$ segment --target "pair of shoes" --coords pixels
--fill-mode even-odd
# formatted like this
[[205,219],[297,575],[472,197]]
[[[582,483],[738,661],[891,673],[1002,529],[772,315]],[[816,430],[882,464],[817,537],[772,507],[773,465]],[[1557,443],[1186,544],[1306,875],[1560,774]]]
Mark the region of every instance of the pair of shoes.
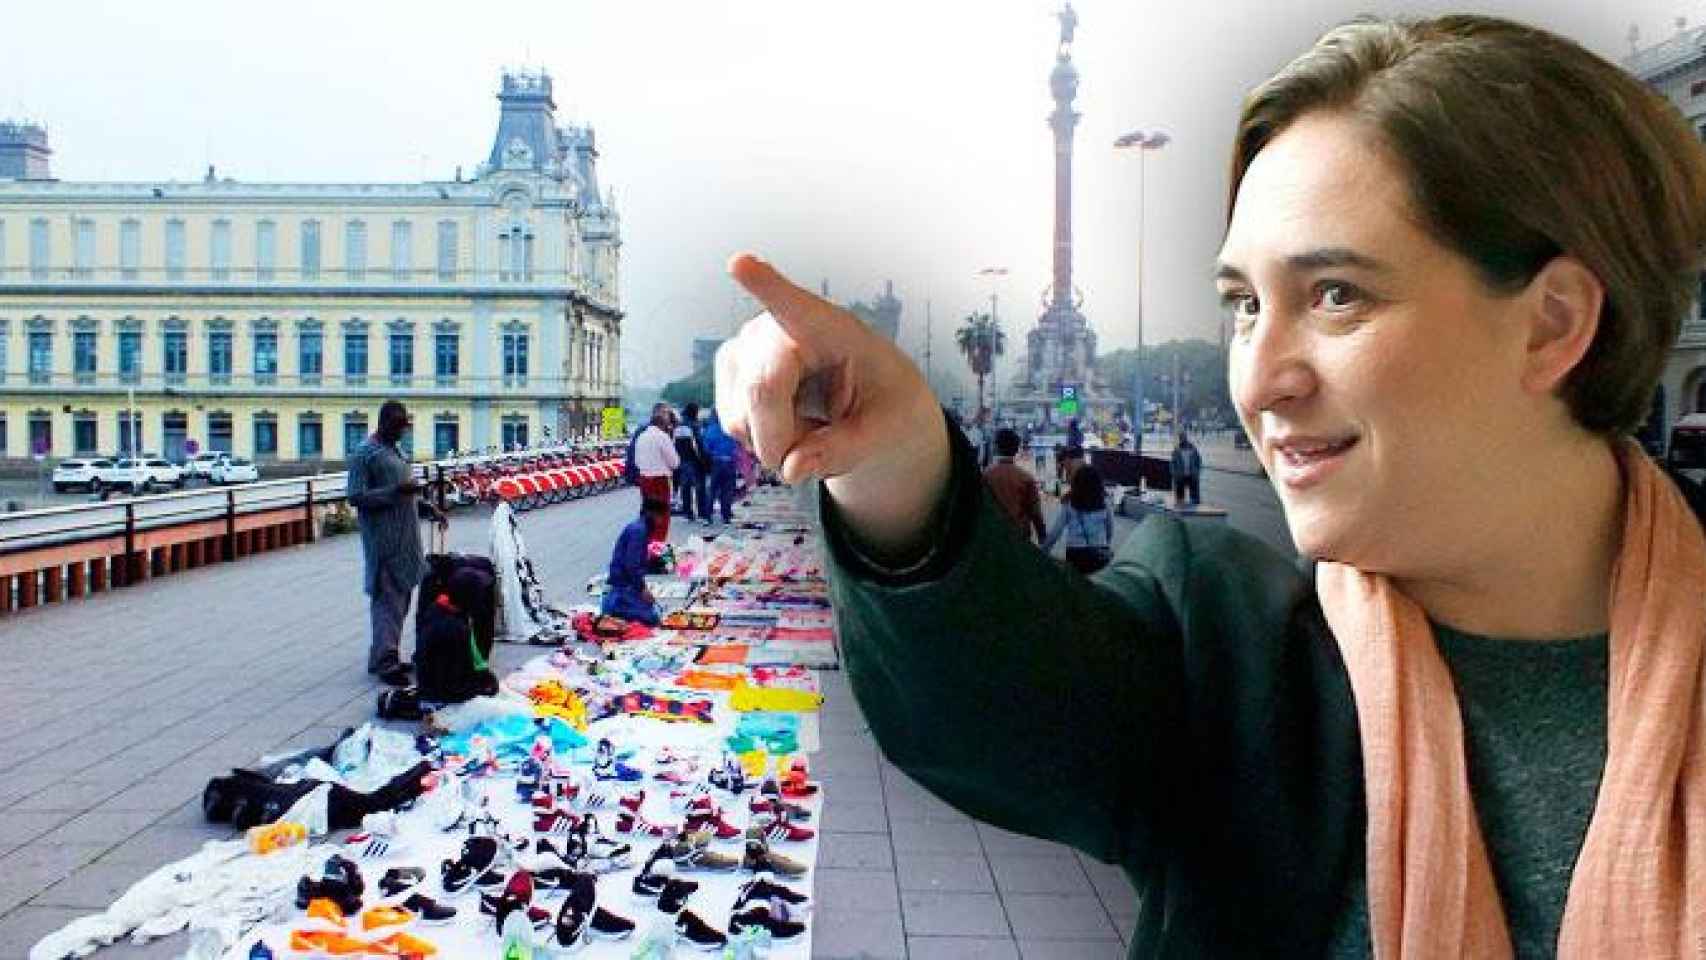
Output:
[[500,850],[497,838],[489,836],[474,836],[464,840],[458,858],[454,860],[446,860],[441,863],[441,889],[448,895],[455,896],[473,887],[490,889],[503,881],[497,862]]
[[752,873],[770,873],[789,878],[798,878],[803,876],[810,870],[805,864],[783,855],[772,852],[767,842],[762,839],[753,838],[749,836],[746,842],[744,856],[741,862],[742,869]]
[[659,910],[667,914],[676,914],[684,908],[689,897],[700,888],[697,882],[674,877],[674,863],[666,859],[656,859],[635,878],[631,886],[636,899],[655,899]]
[[745,911],[735,913],[730,917],[729,929],[731,933],[739,934],[748,929],[754,928],[764,930],[776,941],[785,942],[798,938],[806,929],[805,924],[776,916],[768,905],[757,905]]
[[775,883],[772,875],[766,872],[757,875],[739,888],[733,910],[740,911],[753,904],[768,904],[774,907],[779,905],[786,906],[790,914],[800,913],[807,909],[810,901],[808,896],[783,885]]
[[684,910],[677,916],[675,927],[677,937],[696,949],[707,952],[719,951],[729,943],[726,935],[712,927],[691,910]]
[[296,904],[299,909],[307,909],[315,900],[324,900],[335,906],[345,917],[360,912],[365,885],[359,869],[355,863],[340,855],[333,855],[324,864],[318,877],[304,876],[299,879],[296,896]]

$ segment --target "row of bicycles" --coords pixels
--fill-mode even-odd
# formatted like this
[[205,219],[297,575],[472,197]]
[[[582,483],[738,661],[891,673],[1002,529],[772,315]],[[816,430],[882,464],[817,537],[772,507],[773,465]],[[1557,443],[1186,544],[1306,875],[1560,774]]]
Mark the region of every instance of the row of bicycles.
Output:
[[479,453],[456,453],[432,466],[430,478],[442,492],[444,505],[452,508],[504,502],[520,512],[610,491],[623,485],[625,446],[620,442],[571,443],[514,451],[487,451]]

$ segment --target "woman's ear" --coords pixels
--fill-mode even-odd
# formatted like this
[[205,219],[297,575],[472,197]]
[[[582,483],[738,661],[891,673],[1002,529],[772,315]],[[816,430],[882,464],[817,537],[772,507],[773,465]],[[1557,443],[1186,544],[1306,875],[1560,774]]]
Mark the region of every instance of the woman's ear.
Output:
[[1559,255],[1544,266],[1531,281],[1522,380],[1523,387],[1534,393],[1553,393],[1585,356],[1595,337],[1605,300],[1605,286],[1598,276],[1582,262],[1568,255]]

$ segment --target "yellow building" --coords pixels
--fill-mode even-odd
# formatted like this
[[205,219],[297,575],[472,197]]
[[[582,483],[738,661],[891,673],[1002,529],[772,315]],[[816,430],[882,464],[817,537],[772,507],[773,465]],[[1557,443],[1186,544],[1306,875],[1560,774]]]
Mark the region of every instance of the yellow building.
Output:
[[[599,190],[592,128],[557,125],[548,75],[512,72],[502,78],[499,125],[489,158],[469,180],[391,184],[245,183],[208,174],[201,182],[85,183],[52,180],[45,132],[34,124],[0,124],[0,460],[144,450],[179,458],[190,448],[226,450],[263,461],[338,461],[374,428],[378,404],[391,397],[408,403],[416,423],[409,442],[417,458],[596,431],[602,408],[620,405],[619,225],[612,200]],[[132,421],[141,429],[134,449],[129,434]]]

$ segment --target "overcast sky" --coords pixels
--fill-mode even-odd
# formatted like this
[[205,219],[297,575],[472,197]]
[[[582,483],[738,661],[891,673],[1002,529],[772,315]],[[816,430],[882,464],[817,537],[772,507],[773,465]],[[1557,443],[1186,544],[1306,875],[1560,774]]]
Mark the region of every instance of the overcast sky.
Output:
[[[725,335],[744,310],[722,268],[731,251],[754,248],[815,289],[825,279],[838,299],[869,298],[890,278],[904,304],[901,343],[921,352],[927,300],[935,317],[936,364],[951,364],[950,327],[999,292],[1002,323],[1021,342],[1048,281],[1053,197],[1048,84],[1057,35],[1056,0],[861,0],[729,0],[497,2],[302,0],[285,5],[117,0],[53,4],[8,2],[0,42],[0,116],[28,116],[48,126],[60,179],[197,179],[209,162],[238,180],[386,181],[446,178],[485,159],[496,126],[498,73],[506,65],[544,66],[554,77],[560,117],[596,126],[603,183],[614,187],[623,220],[624,369],[631,382],[658,382],[686,372],[691,337]],[[1706,14],[1701,0],[1498,0],[1468,4],[1358,0],[1214,0],[1193,3],[1080,0],[1074,57],[1081,75],[1076,164],[1076,282],[1104,350],[1133,345],[1137,333],[1138,159],[1111,149],[1113,137],[1137,127],[1165,129],[1174,142],[1148,159],[1145,340],[1218,336],[1209,265],[1221,239],[1229,140],[1242,93],[1306,47],[1324,28],[1357,12],[1488,11],[1562,31],[1608,58],[1626,57],[1632,23],[1645,45],[1675,34],[1674,18]],[[975,274],[988,266],[1012,271],[995,284]]]

